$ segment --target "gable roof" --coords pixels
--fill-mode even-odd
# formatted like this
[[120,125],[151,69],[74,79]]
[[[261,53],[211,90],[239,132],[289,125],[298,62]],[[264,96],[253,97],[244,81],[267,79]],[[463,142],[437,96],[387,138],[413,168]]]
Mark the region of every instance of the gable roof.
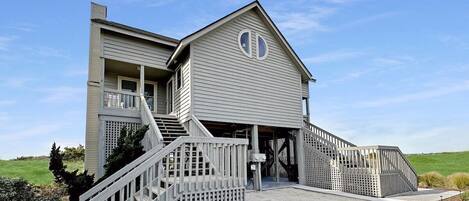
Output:
[[174,60],[184,49],[188,45],[193,41],[200,37],[217,28],[229,21],[237,17],[246,12],[257,8],[258,13],[262,20],[266,22],[273,31],[275,36],[281,41],[281,45],[287,50],[287,52],[292,59],[296,65],[295,66],[299,67],[299,71],[310,80],[316,81],[315,80],[312,75],[304,64],[295,52],[282,34],[257,0],[239,9],[212,23],[189,35],[181,39],[175,50],[171,55],[166,63],[169,66]]

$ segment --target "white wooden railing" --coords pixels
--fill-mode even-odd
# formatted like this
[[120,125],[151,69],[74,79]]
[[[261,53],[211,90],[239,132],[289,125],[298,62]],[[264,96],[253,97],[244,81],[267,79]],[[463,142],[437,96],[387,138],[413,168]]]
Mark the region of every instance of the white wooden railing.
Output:
[[89,200],[91,198],[95,196],[100,192],[104,191],[105,190],[112,184],[121,178],[132,170],[139,165],[144,162],[149,158],[160,151],[163,147],[163,145],[158,145],[138,158],[122,168],[121,169],[104,180],[95,185],[95,186],[80,196],[79,199],[81,201]]
[[155,121],[152,113],[150,109],[144,96],[142,95],[141,94],[140,99],[141,107],[140,105],[141,111],[140,109],[142,124],[144,125],[148,125],[149,129],[146,134],[142,142],[145,150],[146,152],[158,144],[162,144],[163,142],[163,137]]
[[[111,200],[134,200],[134,198],[141,200],[173,200],[186,197],[194,198],[198,200],[209,197],[229,195],[234,200],[244,200],[244,190],[247,183],[247,172],[246,168],[247,158],[247,151],[248,139],[194,137],[184,136],[177,139],[165,147],[154,153],[144,161],[113,182],[107,184],[99,190],[93,189],[80,196],[80,201],[90,200],[94,201]],[[201,157],[205,155],[210,157]]]
[[319,136],[323,138],[336,145],[337,148],[348,147],[355,147],[357,146],[352,143],[347,141],[327,131],[309,122],[305,121],[304,122],[304,127],[308,128],[310,131]]
[[140,103],[139,97],[137,93],[108,89],[104,89],[103,94],[103,108],[121,109],[134,110],[138,110],[139,108]]
[[198,119],[195,115],[192,115],[192,121],[190,127],[190,132],[191,136],[209,137],[213,137],[213,135],[208,130]]
[[[317,160],[317,155],[308,156],[308,152],[305,152],[305,159],[309,163],[319,163],[323,162],[324,164],[316,164],[323,167],[323,168],[315,170],[307,170],[307,172],[314,172],[311,178],[317,178],[322,181],[314,181],[310,183],[319,187],[328,186],[334,190],[340,190],[354,193],[379,197],[401,192],[417,190],[417,175],[415,170],[405,156],[398,147],[390,146],[362,146],[358,147],[306,121],[303,133],[304,133],[305,146],[310,146],[322,154],[328,157],[330,161],[323,161]],[[331,164],[330,169],[323,169]],[[326,183],[330,184],[322,184],[321,182]],[[335,173],[330,176],[333,171]]]

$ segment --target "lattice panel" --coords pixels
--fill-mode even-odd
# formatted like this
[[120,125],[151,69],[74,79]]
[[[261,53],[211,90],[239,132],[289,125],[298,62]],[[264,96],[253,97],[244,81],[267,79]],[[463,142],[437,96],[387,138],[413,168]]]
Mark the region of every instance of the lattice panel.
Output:
[[245,199],[245,188],[231,188],[229,189],[222,189],[218,190],[206,191],[190,193],[183,193],[183,195],[178,199],[181,201],[200,201],[204,200],[217,201],[244,201]]
[[117,140],[120,134],[121,129],[125,126],[129,129],[133,129],[133,130],[137,129],[140,125],[140,123],[129,122],[115,121],[105,121],[104,130],[105,130],[104,135],[104,139],[105,145],[104,152],[105,160],[110,155],[113,149],[117,144]]

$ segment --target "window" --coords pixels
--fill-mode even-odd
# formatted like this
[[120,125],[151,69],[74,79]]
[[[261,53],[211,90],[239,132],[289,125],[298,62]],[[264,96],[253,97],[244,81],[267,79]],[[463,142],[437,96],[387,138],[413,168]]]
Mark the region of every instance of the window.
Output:
[[176,89],[180,89],[182,85],[182,80],[181,67],[179,67],[176,71]]
[[133,81],[125,80],[121,80],[121,87],[122,91],[133,92],[137,92],[137,82]]
[[265,40],[261,35],[257,35],[257,58],[261,60],[262,60],[266,58],[268,53],[268,49],[267,44]]
[[245,29],[240,32],[238,36],[238,44],[241,50],[246,56],[251,57],[251,34],[250,30]]

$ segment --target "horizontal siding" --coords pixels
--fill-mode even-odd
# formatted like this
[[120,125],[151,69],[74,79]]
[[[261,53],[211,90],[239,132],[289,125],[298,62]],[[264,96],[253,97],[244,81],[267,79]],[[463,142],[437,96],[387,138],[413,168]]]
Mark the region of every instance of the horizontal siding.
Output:
[[303,97],[309,97],[309,83],[307,82],[303,82],[302,85],[302,93]]
[[[186,59],[181,67],[182,71],[181,70],[183,81],[182,79],[182,84],[183,84],[179,90],[176,90],[176,79],[174,79],[174,109],[175,113],[179,118],[182,122],[184,122],[190,119],[191,93],[190,94],[191,86],[191,78],[190,73],[191,69],[190,62],[191,64],[190,59]],[[175,73],[173,76],[174,77]]]
[[117,90],[118,88],[118,75],[116,73],[110,72],[105,72],[104,81],[104,88],[109,89]]
[[[270,31],[253,10],[238,17],[192,42],[192,49],[191,53],[193,61],[192,69],[193,73],[193,112],[201,120],[229,122],[295,128],[300,128],[302,120],[301,101],[302,93],[301,76],[291,60]],[[239,48],[237,39],[240,31],[247,28],[251,30],[251,43],[254,57],[249,58],[243,54]],[[268,43],[269,51],[268,57],[263,61],[256,59],[256,33],[262,35]]]
[[127,62],[152,67],[166,69],[166,60],[168,59],[172,52],[171,50],[158,45],[154,45],[150,43],[145,43],[141,41],[126,38],[108,34],[103,34],[103,55],[105,58]]

